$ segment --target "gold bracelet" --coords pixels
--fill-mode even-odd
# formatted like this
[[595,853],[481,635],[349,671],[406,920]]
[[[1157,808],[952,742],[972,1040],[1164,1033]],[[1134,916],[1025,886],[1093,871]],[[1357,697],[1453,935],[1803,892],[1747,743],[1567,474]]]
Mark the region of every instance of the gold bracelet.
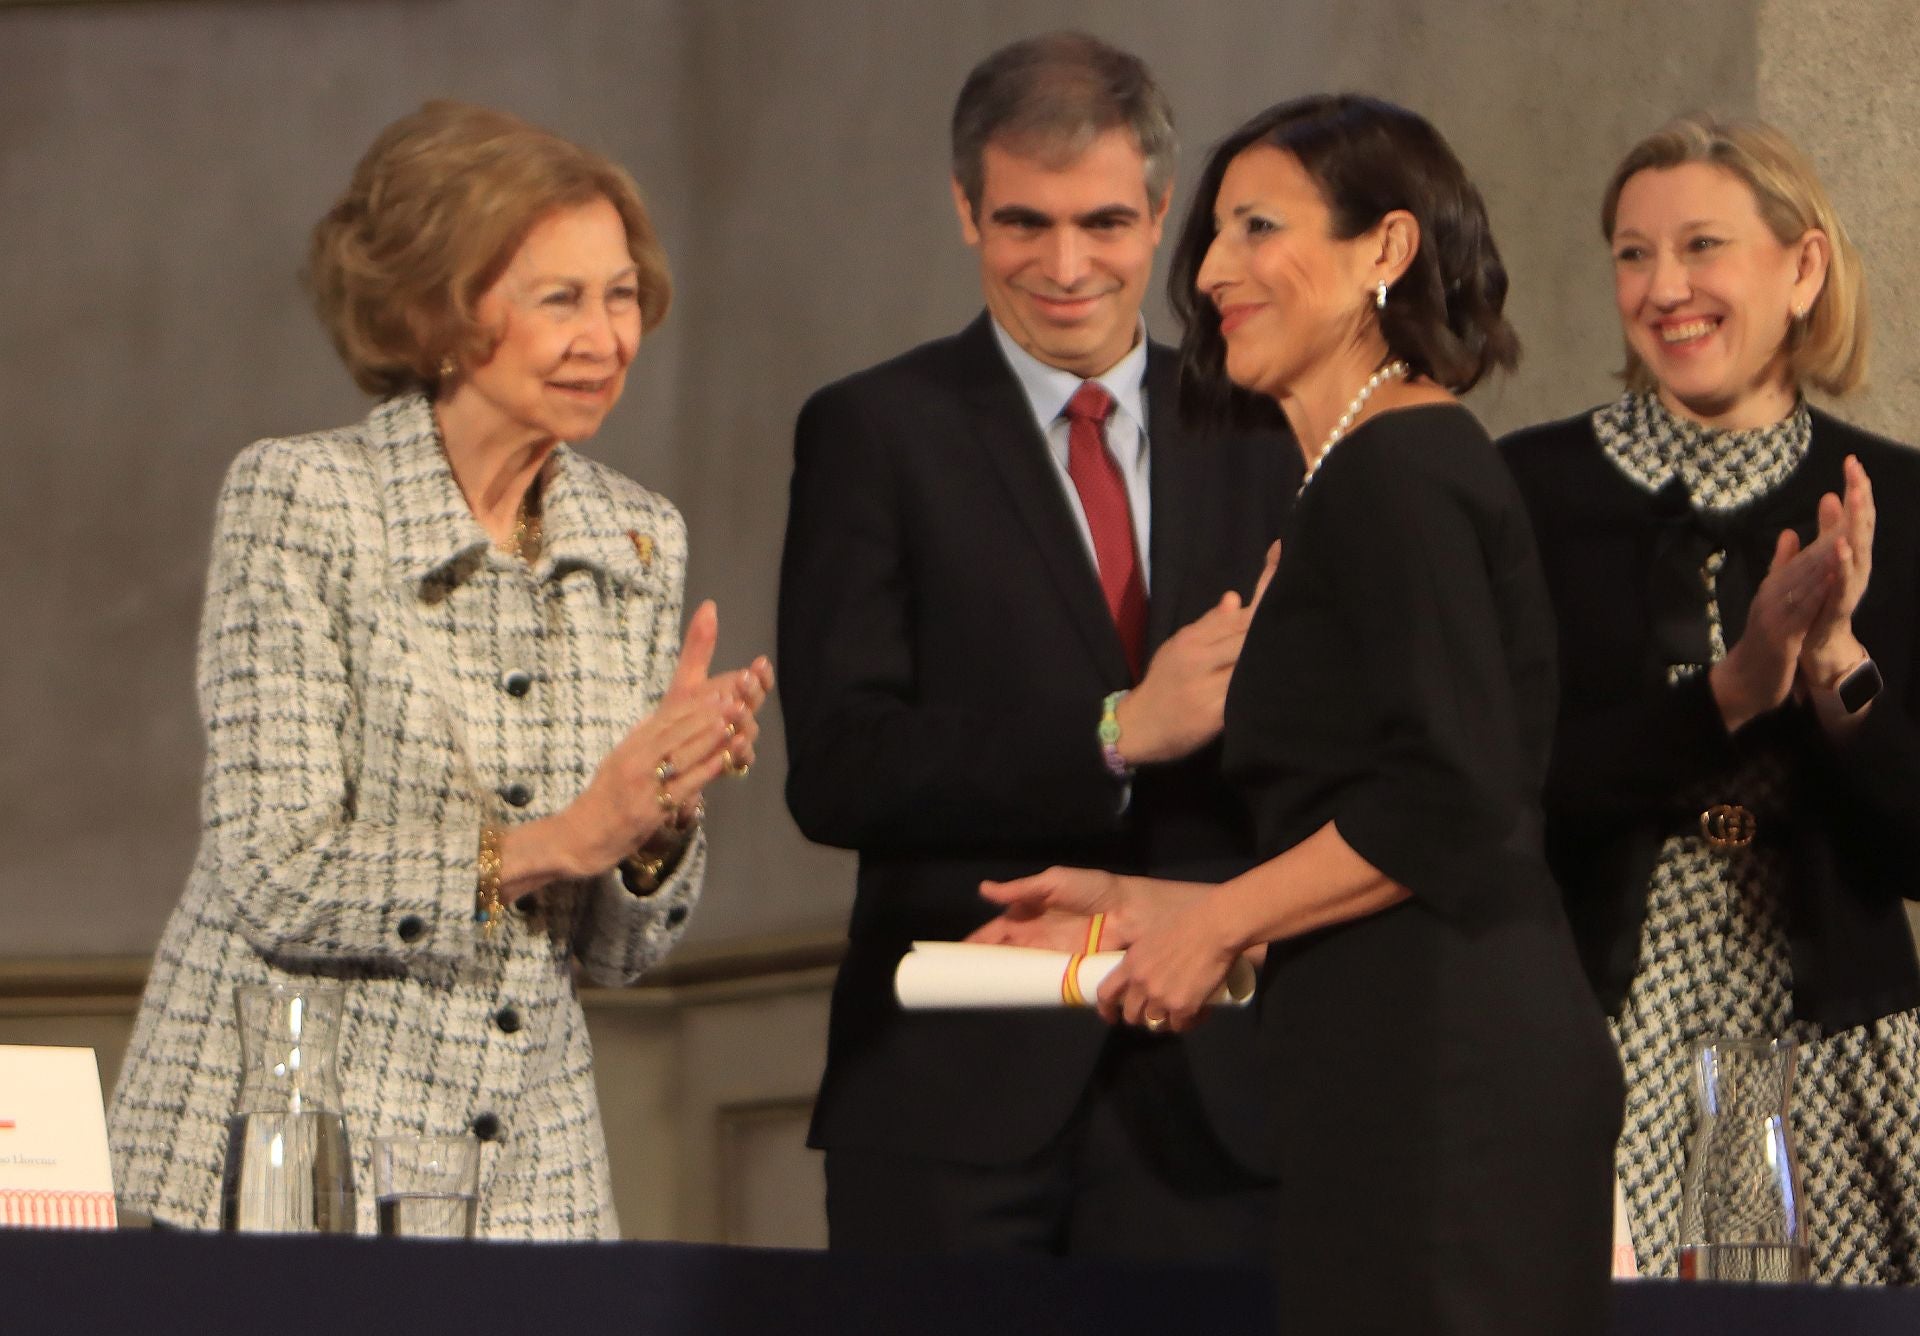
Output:
[[665,833],[670,834],[672,843],[683,844],[689,840],[694,829],[703,821],[706,811],[703,797],[697,795],[690,805],[677,805],[656,834]]
[[481,828],[478,864],[478,875],[474,916],[476,923],[484,924],[484,932],[489,937],[493,936],[505,914],[502,893],[503,860],[501,848],[502,832],[490,822],[484,822]]
[[[651,837],[617,865],[617,871],[624,888],[637,897],[650,896],[677,866],[691,843],[694,823],[700,818],[697,814],[686,826],[675,825],[671,820],[659,827]],[[696,799],[695,813],[704,810]]]
[[672,856],[670,852],[651,852],[644,846],[620,862],[618,869],[622,884],[628,892],[638,897],[649,896],[658,889],[662,877]]

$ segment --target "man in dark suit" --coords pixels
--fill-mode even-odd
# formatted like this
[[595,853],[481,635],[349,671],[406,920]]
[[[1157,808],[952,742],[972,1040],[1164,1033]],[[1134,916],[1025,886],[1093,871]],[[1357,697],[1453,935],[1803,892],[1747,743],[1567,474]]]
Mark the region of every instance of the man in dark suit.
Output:
[[[977,887],[1060,863],[1219,881],[1251,863],[1251,829],[1217,772],[1221,701],[1249,616],[1245,605],[1298,479],[1299,455],[1283,438],[1196,437],[1177,423],[1174,354],[1146,339],[1139,310],[1168,209],[1174,145],[1167,105],[1141,61],[1083,34],[1054,34],[1005,47],[973,70],[954,112],[954,196],[964,237],[978,254],[988,311],[964,330],[819,391],[800,414],[779,605],[779,644],[789,756],[788,805],[809,838],[860,851],[857,891],[811,1141],[826,1151],[830,1236],[837,1248],[1259,1258],[1270,1245],[1261,1083],[1247,1014],[1219,1015],[1187,1039],[1107,1028],[1087,1012],[902,1013],[892,994],[893,970],[913,939],[962,939],[994,917]],[[1088,922],[1038,925],[1068,950],[1086,942]]]

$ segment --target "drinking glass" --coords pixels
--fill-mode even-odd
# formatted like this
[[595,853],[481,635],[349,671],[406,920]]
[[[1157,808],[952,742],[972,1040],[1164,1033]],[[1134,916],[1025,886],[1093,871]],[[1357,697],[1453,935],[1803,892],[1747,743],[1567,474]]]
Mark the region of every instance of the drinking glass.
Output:
[[469,1135],[447,1136],[394,1136],[375,1139],[373,1163],[379,1234],[386,1237],[469,1239],[475,1237],[480,1149],[477,1139]]

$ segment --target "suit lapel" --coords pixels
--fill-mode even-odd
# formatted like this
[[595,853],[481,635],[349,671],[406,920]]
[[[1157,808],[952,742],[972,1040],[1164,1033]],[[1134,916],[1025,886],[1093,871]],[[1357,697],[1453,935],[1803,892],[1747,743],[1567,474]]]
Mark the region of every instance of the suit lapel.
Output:
[[994,342],[987,315],[982,315],[958,339],[969,419],[968,432],[989,459],[1040,554],[1047,582],[1057,591],[1078,634],[1106,677],[1121,683],[1129,679],[1125,657],[1097,577],[1026,397]]
[[1150,345],[1146,383],[1151,507],[1151,593],[1148,612],[1147,645],[1151,652],[1191,617],[1185,595],[1192,568],[1192,545],[1202,526],[1214,520],[1199,512],[1211,458],[1180,430],[1177,407],[1177,372],[1174,352],[1159,345]]

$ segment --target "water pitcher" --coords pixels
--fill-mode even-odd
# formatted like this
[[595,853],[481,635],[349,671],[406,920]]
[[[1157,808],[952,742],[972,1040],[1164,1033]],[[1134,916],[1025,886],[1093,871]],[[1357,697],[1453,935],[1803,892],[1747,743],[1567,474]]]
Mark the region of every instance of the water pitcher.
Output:
[[353,1233],[355,1228],[355,1200],[336,1060],[343,1005],[343,991],[333,986],[272,984],[234,989],[242,1053],[242,1081],[228,1125],[228,1148],[222,1191],[222,1228],[229,1231],[280,1233]]
[[1679,1268],[1682,1279],[1733,1281],[1805,1281],[1809,1267],[1801,1178],[1788,1118],[1796,1051],[1791,1040],[1745,1040],[1706,1038],[1694,1041],[1692,1053],[1696,1120],[1683,1186],[1679,1237]]

